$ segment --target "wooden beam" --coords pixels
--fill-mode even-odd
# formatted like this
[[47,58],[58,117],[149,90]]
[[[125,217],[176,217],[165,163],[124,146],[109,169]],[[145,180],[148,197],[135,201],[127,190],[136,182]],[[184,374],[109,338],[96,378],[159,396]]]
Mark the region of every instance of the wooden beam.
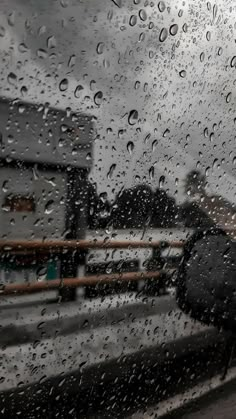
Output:
[[80,240],[76,240],[66,241],[60,240],[36,241],[18,240],[5,241],[3,239],[0,243],[0,251],[5,252],[20,251],[18,252],[27,251],[57,253],[63,251],[69,251],[87,249],[122,249],[155,248],[160,247],[164,243],[170,247],[182,248],[184,243],[183,241],[144,241],[140,240],[134,241],[114,241]]
[[120,282],[128,282],[154,278],[157,279],[162,275],[166,273],[170,274],[174,272],[173,268],[172,270],[162,271],[144,272],[140,272],[116,274],[110,274],[98,275],[86,276],[78,278],[72,278],[56,279],[52,280],[33,283],[17,283],[5,285],[0,288],[0,296],[19,294],[26,294],[53,290],[57,289],[61,287],[65,287],[74,288],[82,286],[92,286],[104,284],[110,284]]

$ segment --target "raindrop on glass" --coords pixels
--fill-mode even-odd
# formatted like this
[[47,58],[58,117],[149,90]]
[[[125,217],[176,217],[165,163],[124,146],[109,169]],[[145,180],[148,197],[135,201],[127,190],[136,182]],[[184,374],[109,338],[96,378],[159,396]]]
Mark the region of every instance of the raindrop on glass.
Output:
[[37,53],[36,53],[39,58],[44,59],[48,56],[48,55],[47,51],[41,48],[37,50]]
[[131,110],[128,117],[128,122],[130,125],[134,125],[137,122],[138,118],[138,111],[136,110]]
[[181,70],[179,73],[179,74],[181,78],[185,78],[187,73],[186,72],[185,70]]
[[147,14],[145,10],[144,9],[140,9],[139,14],[140,19],[143,21],[145,21],[147,18]]
[[207,31],[206,36],[207,41],[210,41],[211,37],[211,32],[209,31]]
[[68,62],[68,67],[73,67],[75,64],[76,60],[76,56],[75,55],[71,55]]
[[24,96],[27,94],[28,90],[26,86],[22,86],[20,92],[21,90],[21,95]]
[[159,179],[159,186],[160,190],[164,185],[165,181],[165,176],[162,175]]
[[2,186],[2,190],[5,194],[7,192],[9,187],[9,183],[8,180],[7,180],[3,182]]
[[101,105],[103,97],[103,95],[102,91],[98,91],[94,96],[94,102],[97,106]]
[[74,92],[74,96],[77,98],[81,97],[81,91],[84,90],[83,86],[82,85],[78,85],[75,90]]
[[114,171],[116,168],[116,164],[112,164],[109,169],[108,173],[107,174],[107,178],[110,179],[112,178]]
[[18,47],[19,52],[24,53],[28,50],[28,48],[25,43],[20,43]]
[[10,26],[14,26],[15,22],[15,12],[13,12],[9,14],[8,17],[8,23]]
[[164,12],[165,8],[165,4],[164,1],[160,1],[158,4],[158,8],[160,12]]
[[178,25],[176,24],[172,24],[174,25],[171,25],[169,30],[170,34],[170,35],[175,36],[177,34],[178,30]]
[[122,5],[122,4],[121,0],[112,0],[115,5],[120,8]]
[[168,34],[168,32],[166,28],[162,28],[162,29],[159,36],[159,40],[160,42],[164,42],[167,38]]
[[96,50],[98,54],[102,54],[104,50],[104,46],[105,46],[103,42],[99,42],[97,45],[97,46]]
[[235,56],[231,59],[230,66],[233,67],[231,68],[236,67],[236,56]]
[[157,140],[154,140],[152,144],[152,152],[154,152],[157,146],[158,142]]
[[4,37],[6,32],[5,28],[2,26],[0,26],[0,37]]
[[226,103],[229,103],[230,102],[232,97],[232,93],[231,92],[227,94],[226,99]]
[[129,23],[129,25],[133,27],[137,22],[137,16],[136,15],[132,15],[130,18]]
[[55,36],[50,36],[49,38],[48,36],[47,43],[48,48],[55,48],[56,46],[57,45]]
[[10,72],[7,77],[8,83],[14,85],[16,83],[17,79],[17,77],[15,73],[11,72]]
[[200,62],[203,62],[205,57],[205,53],[203,51],[200,55]]
[[53,207],[54,201],[52,200],[50,200],[46,203],[44,211],[47,215],[52,213],[53,211]]
[[68,83],[69,85],[68,79],[64,78],[65,79],[62,79],[59,85],[60,92],[61,90],[62,92],[67,90],[68,88]]
[[150,166],[152,167],[149,169],[149,176],[150,180],[153,180],[154,176],[154,172],[155,172],[154,166]]
[[131,155],[134,149],[134,143],[131,141],[130,140],[127,144],[127,149],[130,155]]
[[168,128],[164,131],[163,136],[164,138],[168,136],[167,135],[171,132],[170,131]]
[[26,105],[20,104],[18,106],[18,111],[20,114],[24,113],[25,109],[26,109],[25,106]]

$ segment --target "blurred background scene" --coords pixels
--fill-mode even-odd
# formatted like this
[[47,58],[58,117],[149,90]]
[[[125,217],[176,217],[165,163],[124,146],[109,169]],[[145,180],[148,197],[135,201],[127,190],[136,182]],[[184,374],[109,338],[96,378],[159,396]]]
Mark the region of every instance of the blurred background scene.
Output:
[[[235,238],[236,190],[235,176],[236,160],[235,133],[236,118],[235,85],[236,81],[235,22],[236,5],[233,0],[203,1],[99,0],[0,0],[0,293],[1,339],[0,395],[4,416],[41,417],[126,417],[153,404],[153,413],[166,414],[171,405],[179,407],[199,396],[210,387],[220,388],[225,358],[235,358],[225,345],[228,338],[223,332],[192,319],[181,311],[176,302],[179,267],[183,260],[185,243],[195,234],[218,228],[227,233],[233,243]],[[229,382],[236,377],[232,360]],[[44,395],[35,403],[35,393]],[[53,407],[55,399],[60,407]]]

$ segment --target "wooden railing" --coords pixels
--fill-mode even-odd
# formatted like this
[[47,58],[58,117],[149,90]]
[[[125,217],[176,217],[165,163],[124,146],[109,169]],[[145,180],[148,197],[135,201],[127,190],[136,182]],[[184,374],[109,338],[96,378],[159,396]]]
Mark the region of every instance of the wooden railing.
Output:
[[[183,241],[119,241],[106,240],[104,241],[90,240],[68,241],[22,241],[0,241],[0,255],[10,257],[14,256],[31,255],[34,257],[38,254],[43,254],[48,256],[55,255],[63,257],[67,254],[79,252],[83,250],[94,249],[143,249],[149,248],[153,249],[162,248],[183,248]],[[76,288],[82,286],[88,286],[104,284],[108,284],[153,279],[157,280],[165,274],[172,274],[173,270],[169,270],[133,272],[84,276],[77,278],[63,278],[46,281],[41,281],[30,283],[1,284],[0,289],[0,295],[4,295],[30,293],[53,290],[63,288]]]
[[181,248],[183,247],[183,241],[141,241],[143,240],[135,241],[114,241],[106,240],[102,241],[94,240],[77,240],[65,241],[61,240],[47,241],[27,241],[25,240],[17,241],[11,240],[13,241],[0,241],[0,252],[23,251],[44,251],[52,253],[62,252],[60,251],[65,250],[69,250],[73,251],[77,250],[96,249],[118,249],[153,248],[157,248],[161,246]]

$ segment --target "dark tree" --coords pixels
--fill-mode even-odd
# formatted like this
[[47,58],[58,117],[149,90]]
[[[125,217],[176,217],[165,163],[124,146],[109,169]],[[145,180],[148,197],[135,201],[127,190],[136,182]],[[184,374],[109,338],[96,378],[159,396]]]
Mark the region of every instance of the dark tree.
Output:
[[113,206],[111,217],[111,222],[114,228],[120,229],[124,228],[142,228],[149,223],[151,217],[152,211],[153,194],[150,187],[146,185],[137,185],[136,187],[128,189],[122,190],[118,196]]
[[185,192],[187,195],[192,197],[198,194],[202,195],[205,191],[206,181],[206,177],[197,170],[191,170],[187,175],[185,181]]
[[196,202],[185,202],[180,208],[180,213],[179,217],[180,219],[183,223],[185,227],[190,228],[208,228],[214,226],[215,224],[209,216],[202,210],[201,210]]
[[152,215],[150,225],[155,228],[164,228],[173,227],[176,225],[178,213],[178,208],[176,204],[175,199],[169,196],[165,190],[161,190],[157,188],[154,194],[153,204],[152,209]]

